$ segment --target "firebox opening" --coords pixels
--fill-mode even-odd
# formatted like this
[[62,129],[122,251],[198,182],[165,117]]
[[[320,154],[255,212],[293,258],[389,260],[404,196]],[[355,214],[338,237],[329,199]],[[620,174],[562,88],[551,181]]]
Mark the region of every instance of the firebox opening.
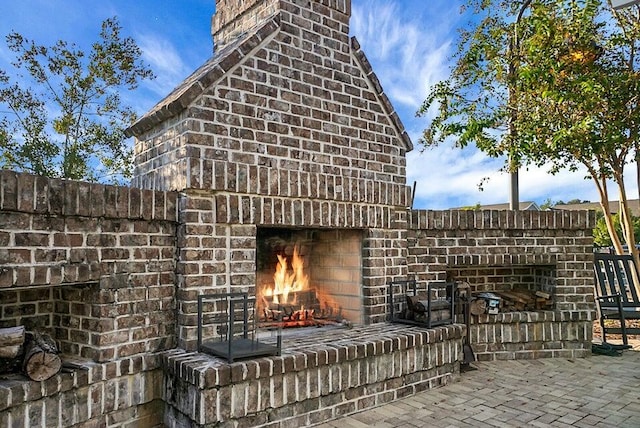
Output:
[[539,264],[525,265],[482,266],[448,267],[447,276],[448,281],[464,282],[469,284],[473,295],[490,292],[498,295],[502,300],[499,312],[547,310],[553,309],[554,296],[557,282],[555,265]]
[[330,229],[259,228],[257,232],[256,295],[257,317],[262,325],[271,325],[282,322],[282,328],[333,325],[342,323],[363,324],[363,306],[361,289],[362,267],[362,230]]

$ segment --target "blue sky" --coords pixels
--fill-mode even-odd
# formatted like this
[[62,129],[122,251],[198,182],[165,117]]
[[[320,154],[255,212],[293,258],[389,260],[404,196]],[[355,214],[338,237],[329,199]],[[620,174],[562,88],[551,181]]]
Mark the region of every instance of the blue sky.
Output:
[[[472,148],[462,150],[443,147],[426,151],[419,150],[418,140],[429,118],[416,118],[415,113],[426,96],[429,86],[447,77],[450,58],[456,47],[457,30],[464,22],[459,13],[462,0],[352,0],[351,34],[358,38],[386,92],[398,111],[416,147],[408,156],[408,185],[416,184],[416,208],[438,209],[472,205],[508,202],[509,176],[498,171],[503,161],[490,159]],[[207,59],[213,53],[209,27],[216,0],[104,0],[98,1],[76,0],[22,0],[13,2],[3,1],[0,35],[4,36],[13,30],[42,44],[51,44],[60,39],[71,41],[88,50],[90,43],[97,38],[101,21],[117,15],[125,33],[134,37],[144,53],[144,58],[158,76],[154,81],[147,83],[127,101],[140,113],[144,113]],[[552,201],[578,199],[597,201],[597,193],[593,184],[580,172],[550,176],[542,169],[532,168],[520,172],[521,200],[532,200],[542,204],[549,197]],[[0,68],[7,69],[11,57],[4,43],[0,43]],[[637,195],[637,185],[631,180],[626,188],[630,195]],[[482,192],[477,188],[483,177],[490,177]]]

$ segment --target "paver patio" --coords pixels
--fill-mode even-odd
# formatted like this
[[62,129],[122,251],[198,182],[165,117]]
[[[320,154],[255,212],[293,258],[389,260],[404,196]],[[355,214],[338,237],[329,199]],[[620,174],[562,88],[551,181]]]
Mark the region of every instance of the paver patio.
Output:
[[621,357],[597,355],[584,359],[550,359],[483,362],[472,363],[478,370],[463,373],[457,382],[438,389],[428,391],[378,407],[320,425],[321,428],[400,427],[640,427],[640,341],[632,341],[634,349],[625,351]]

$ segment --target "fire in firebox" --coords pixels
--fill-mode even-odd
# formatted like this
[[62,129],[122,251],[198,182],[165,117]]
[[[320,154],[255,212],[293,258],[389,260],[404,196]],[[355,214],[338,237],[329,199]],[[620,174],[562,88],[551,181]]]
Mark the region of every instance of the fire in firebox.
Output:
[[310,279],[305,268],[305,258],[300,253],[299,245],[295,245],[290,263],[286,255],[278,254],[278,259],[273,276],[273,283],[262,288],[258,306],[259,319],[262,326],[280,326],[284,328],[330,325],[338,324],[343,320],[341,308],[328,297],[324,295],[317,289],[310,285]]

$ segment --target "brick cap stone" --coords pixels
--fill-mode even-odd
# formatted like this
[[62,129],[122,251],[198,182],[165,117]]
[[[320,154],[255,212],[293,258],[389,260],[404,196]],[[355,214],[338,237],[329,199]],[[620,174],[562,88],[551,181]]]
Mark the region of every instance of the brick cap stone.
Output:
[[[241,382],[270,378],[288,371],[292,373],[355,361],[363,361],[377,356],[415,349],[420,353],[431,345],[442,346],[443,342],[452,341],[461,341],[466,333],[466,325],[454,324],[428,328],[403,324],[377,323],[376,324],[356,326],[350,329],[340,329],[322,330],[310,335],[297,337],[291,340],[287,340],[280,356],[267,357],[230,363],[223,359],[203,353],[176,349],[169,350],[162,354],[164,373],[175,376],[200,389],[217,388]],[[261,370],[249,369],[250,366],[260,366]]]
[[199,96],[209,87],[223,77],[227,72],[244,59],[245,55],[267,39],[279,29],[279,17],[277,15],[254,30],[241,35],[234,41],[226,45],[175,88],[172,92],[132,125],[125,130],[125,135],[129,137],[133,136],[137,137],[170,118],[179,114],[183,111]]

